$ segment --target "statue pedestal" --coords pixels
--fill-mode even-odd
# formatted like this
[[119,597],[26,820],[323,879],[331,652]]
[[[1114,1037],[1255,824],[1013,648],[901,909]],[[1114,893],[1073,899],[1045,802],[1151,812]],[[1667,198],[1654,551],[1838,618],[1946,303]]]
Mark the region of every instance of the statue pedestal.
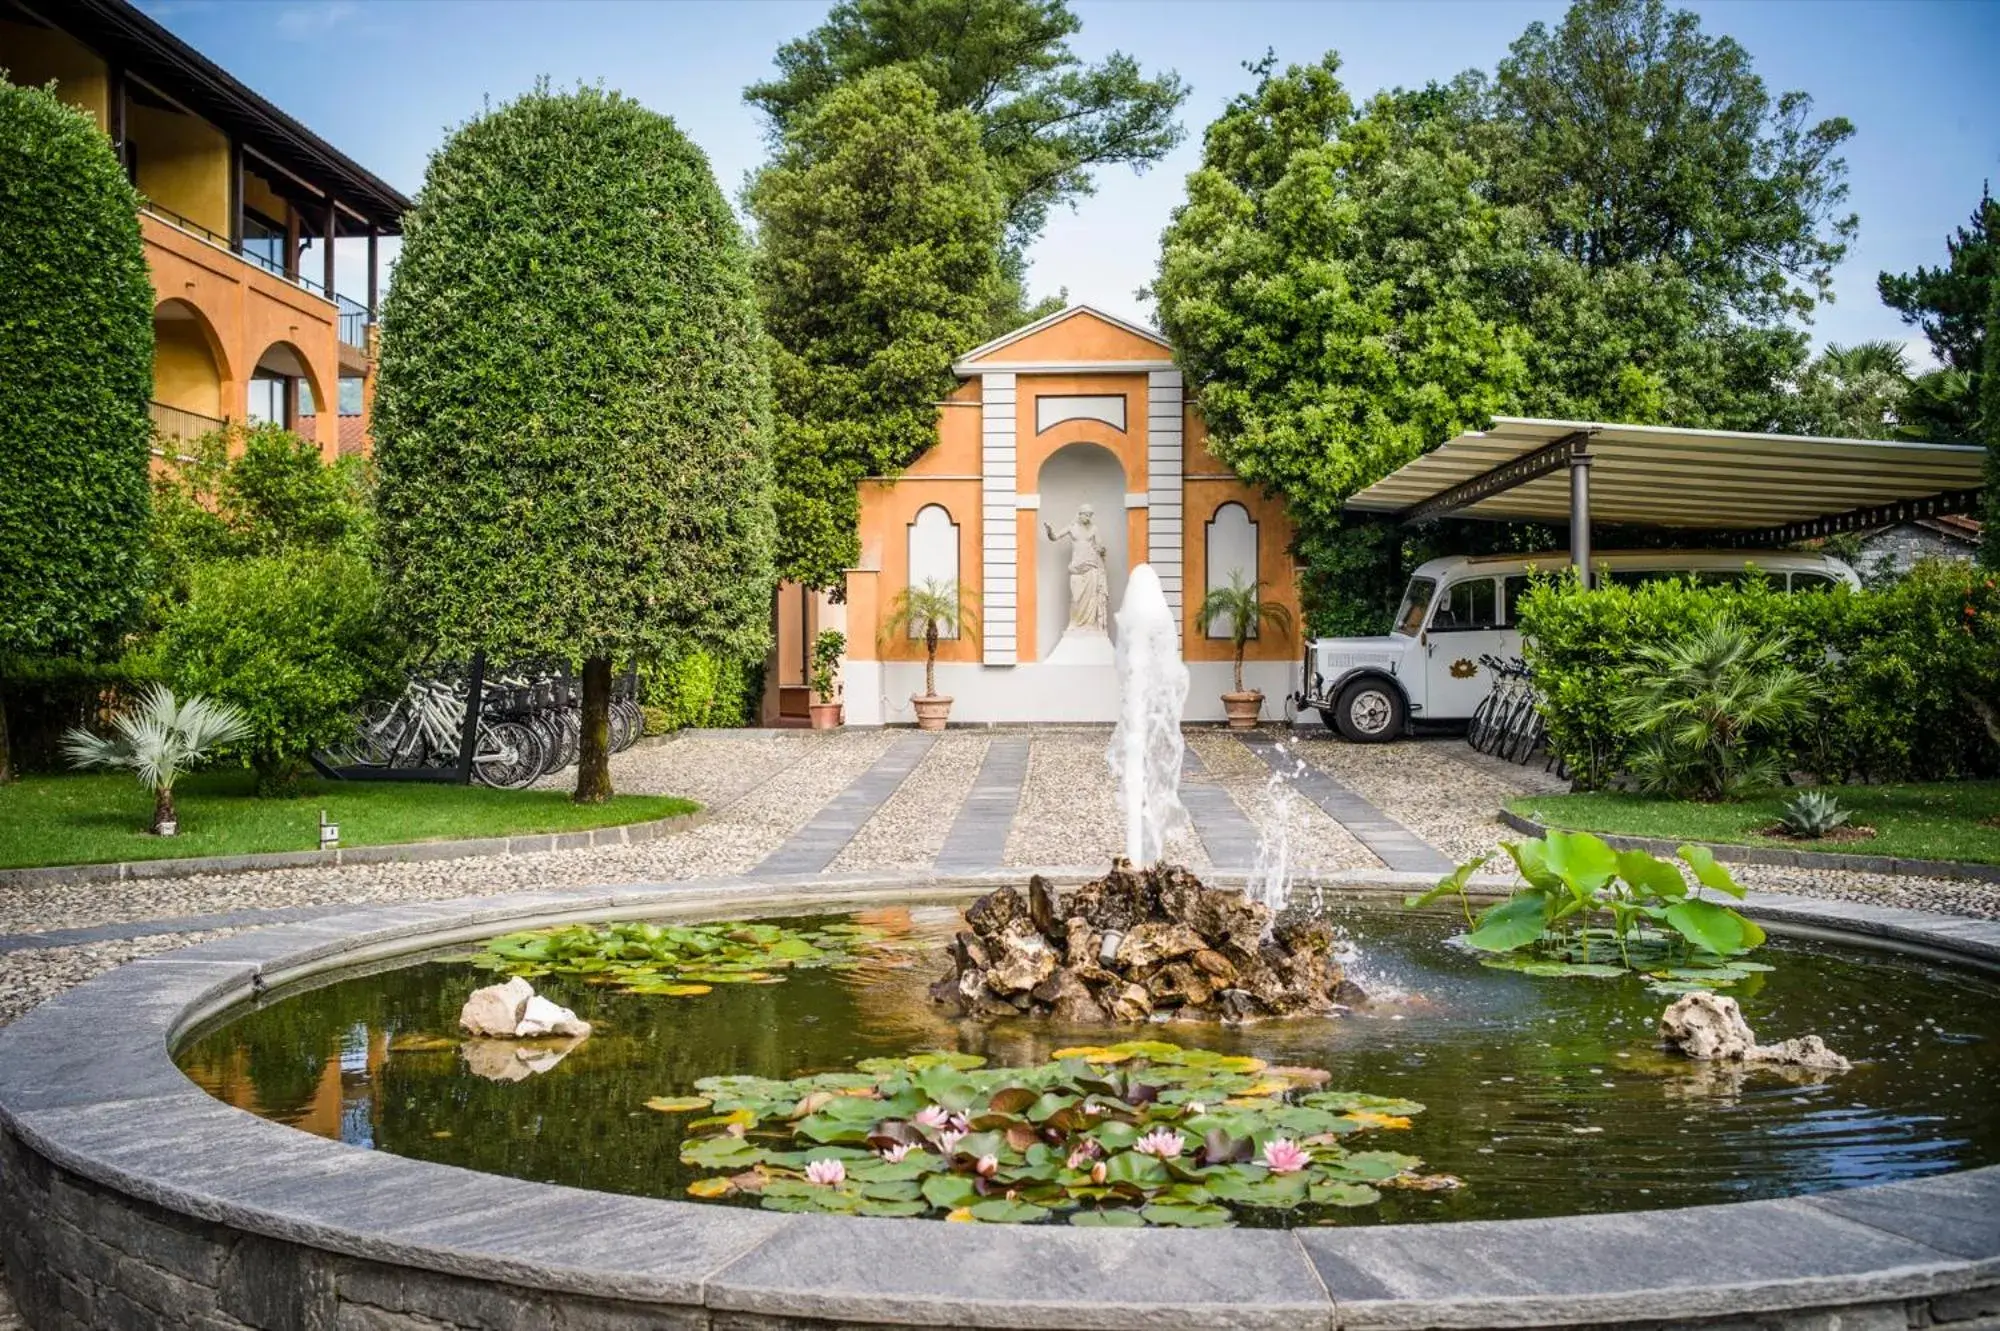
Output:
[[1066,630],[1054,649],[1043,661],[1049,665],[1072,665],[1115,666],[1115,651],[1107,633],[1102,629],[1078,627],[1071,627]]

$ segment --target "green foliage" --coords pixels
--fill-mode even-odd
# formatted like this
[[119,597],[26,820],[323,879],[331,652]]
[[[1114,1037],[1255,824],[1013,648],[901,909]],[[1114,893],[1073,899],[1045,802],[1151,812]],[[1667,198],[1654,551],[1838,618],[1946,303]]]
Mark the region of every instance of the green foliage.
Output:
[[1824,837],[1850,820],[1852,812],[1840,806],[1836,798],[1822,790],[1807,790],[1787,802],[1780,816],[1780,823],[1787,832],[1800,838],[1817,839]]
[[513,933],[489,940],[473,957],[473,964],[498,972],[532,978],[552,974],[587,976],[591,982],[617,986],[620,992],[686,997],[707,993],[716,984],[781,982],[779,972],[797,969],[852,968],[856,958],[882,948],[881,932],[860,925],[836,924],[813,930],[799,930],[757,921],[728,921],[692,925],[627,922],[598,925],[580,924]]
[[1621,671],[1624,689],[1613,698],[1613,718],[1637,741],[1628,768],[1640,791],[1680,798],[1732,799],[1780,784],[1786,774],[1784,737],[1807,717],[1816,692],[1812,679],[1786,662],[1787,639],[1752,632],[1723,616],[1681,638],[1638,645],[1632,662]]
[[758,286],[770,340],[777,403],[778,565],[781,575],[820,589],[837,587],[859,558],[857,482],[867,476],[893,476],[935,443],[938,403],[956,386],[951,360],[981,340],[999,285],[1004,200],[980,145],[979,124],[967,110],[940,110],[938,95],[912,70],[899,66],[869,72],[834,89],[788,125],[775,157],[753,180],[744,198],[759,227]]
[[1995,362],[1984,378],[1983,425],[1988,453],[1985,480],[1985,502],[1981,562],[1989,569],[2000,570],[2000,279],[1991,283],[1992,290],[1987,343],[1989,358]]
[[1238,573],[1232,575],[1229,586],[1210,589],[1196,610],[1197,625],[1206,634],[1218,620],[1226,621],[1234,654],[1236,691],[1243,691],[1242,664],[1247,641],[1261,629],[1267,629],[1281,636],[1290,635],[1294,619],[1286,605],[1262,599],[1263,582],[1249,583]]
[[884,610],[880,630],[883,640],[920,632],[926,647],[926,695],[936,696],[934,673],[937,647],[942,636],[976,636],[978,632],[978,612],[972,597],[968,596],[959,583],[926,579],[923,585],[907,587],[896,593]]
[[1093,66],[1084,64],[1069,45],[1082,24],[1062,0],[840,0],[821,26],[778,50],[778,77],[745,90],[745,100],[765,114],[774,142],[812,115],[833,93],[886,66],[915,74],[930,87],[943,111],[970,113],[1005,200],[1007,230],[1015,260],[1040,235],[1051,208],[1091,194],[1093,169],[1122,163],[1140,171],[1163,158],[1183,137],[1174,116],[1189,90],[1172,72],[1148,79],[1131,57],[1115,51]]
[[825,629],[816,636],[812,652],[810,684],[814,695],[819,703],[826,704],[834,701],[839,689],[837,671],[847,646],[845,635],[837,630]]
[[689,1124],[680,1159],[717,1174],[689,1185],[696,1198],[756,1197],[767,1210],[865,1215],[938,1215],[975,1222],[1031,1222],[1062,1214],[1074,1225],[1222,1227],[1244,1208],[1298,1212],[1308,1218],[1380,1201],[1379,1187],[1454,1187],[1456,1178],[1419,1175],[1421,1160],[1398,1152],[1349,1149],[1345,1140],[1364,1131],[1406,1129],[1421,1103],[1321,1089],[1328,1075],[1317,1069],[1267,1067],[1263,1060],[1149,1041],[1058,1049],[1052,1061],[1027,1068],[986,1068],[978,1055],[939,1053],[861,1060],[854,1070],[781,1081],[752,1076],[713,1076],[695,1082],[701,1096],[648,1102],[663,1113],[707,1112]]
[[662,734],[688,728],[726,728],[753,723],[762,688],[762,662],[695,649],[664,661],[642,662],[639,669],[641,701],[648,712],[646,734]]
[[294,787],[312,751],[353,736],[353,715],[362,702],[394,688],[400,646],[382,630],[379,578],[363,556],[346,551],[296,550],[290,552],[211,561],[192,571],[185,603],[176,609],[160,636],[159,651],[163,672],[180,689],[204,692],[236,707],[247,724],[237,748],[257,771],[260,793],[284,794]]
[[1517,868],[1522,885],[1508,898],[1471,920],[1466,881],[1485,859],[1462,864],[1429,891],[1407,898],[1406,905],[1418,909],[1446,897],[1456,897],[1471,921],[1465,945],[1492,954],[1529,953],[1529,963],[1506,962],[1509,968],[1550,975],[1613,976],[1632,969],[1647,972],[1659,983],[1680,984],[1693,977],[1724,987],[1754,968],[1743,962],[1717,965],[1761,945],[1766,934],[1754,921],[1701,895],[1707,888],[1739,900],[1744,892],[1705,846],[1682,845],[1677,855],[1695,878],[1691,889],[1679,866],[1638,850],[1615,850],[1593,835],[1551,830],[1545,837],[1503,844]]
[[1821,436],[1888,439],[1906,437],[1903,407],[1914,385],[1902,346],[1887,341],[1869,341],[1850,347],[1830,345],[1808,365],[1799,380],[1799,429]]
[[2000,587],[1962,563],[1926,562],[1895,584],[1864,592],[1845,589],[1785,594],[1754,578],[1739,586],[1698,586],[1691,580],[1664,580],[1633,587],[1611,584],[1583,592],[1569,575],[1537,581],[1518,607],[1526,653],[1543,696],[1550,743],[1582,789],[1602,787],[1630,765],[1640,738],[1618,712],[1632,685],[1624,669],[1648,648],[1691,641],[1721,621],[1736,624],[1754,640],[1782,641],[1786,664],[1816,681],[1817,695],[1801,720],[1773,729],[1783,763],[1834,780],[1846,778],[1938,780],[2000,772],[2000,744],[1978,720],[1981,706],[2000,695]]
[[118,715],[113,721],[114,737],[103,737],[75,727],[65,735],[65,752],[74,766],[133,770],[142,784],[157,794],[152,830],[161,835],[172,835],[178,830],[172,790],[179,778],[218,748],[242,738],[250,727],[240,712],[228,704],[196,695],[177,700],[171,689],[157,684],[148,688],[134,707]]
[[[137,222],[138,199],[107,140],[87,114],[64,105],[48,90],[19,87],[0,79],[0,331],[0,564],[0,642],[11,656],[92,653],[112,643],[137,605],[143,581],[153,355],[152,294]],[[0,778],[5,776],[4,745],[0,745]]]
[[1380,631],[1393,602],[1398,535],[1345,524],[1339,510],[1351,493],[1460,431],[1498,414],[1661,422],[1736,430],[1798,424],[1802,403],[1792,390],[1808,351],[1796,321],[1812,308],[1853,231],[1837,149],[1852,130],[1843,119],[1812,122],[1804,94],[1769,95],[1740,47],[1652,0],[1581,0],[1553,30],[1533,24],[1490,81],[1479,75],[1354,106],[1337,79],[1337,56],[1277,74],[1269,61],[1257,67],[1258,87],[1233,101],[1207,132],[1203,161],[1168,229],[1153,295],[1211,428],[1213,449],[1242,476],[1282,494],[1297,528],[1307,614],[1316,631]]
[[495,658],[585,661],[586,735],[578,795],[595,799],[609,791],[601,735],[610,657],[673,657],[695,646],[728,655],[760,655],[768,641],[772,567],[768,380],[747,252],[706,159],[667,119],[615,94],[588,88],[561,95],[542,87],[459,128],[431,160],[384,309],[374,426],[382,561],[392,609],[415,643],[448,660],[484,648]]
[[1959,441],[1972,439],[1981,409],[1983,375],[1992,342],[1988,329],[1993,302],[2000,297],[2000,205],[1985,187],[1968,223],[1946,238],[1947,260],[1941,268],[1918,267],[1914,273],[1898,275],[1884,272],[1878,276],[1878,291],[1884,303],[1899,312],[1905,323],[1922,328],[1937,359],[1944,364],[1914,426],[1933,426],[1914,437]]

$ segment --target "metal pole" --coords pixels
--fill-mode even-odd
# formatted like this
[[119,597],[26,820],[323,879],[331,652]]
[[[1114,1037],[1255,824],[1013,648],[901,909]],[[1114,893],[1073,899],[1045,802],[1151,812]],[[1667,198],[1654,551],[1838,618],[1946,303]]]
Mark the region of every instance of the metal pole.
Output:
[[1586,452],[1580,451],[1570,460],[1570,538],[1572,562],[1582,586],[1589,588],[1592,582],[1591,571],[1589,492],[1589,469],[1592,457]]

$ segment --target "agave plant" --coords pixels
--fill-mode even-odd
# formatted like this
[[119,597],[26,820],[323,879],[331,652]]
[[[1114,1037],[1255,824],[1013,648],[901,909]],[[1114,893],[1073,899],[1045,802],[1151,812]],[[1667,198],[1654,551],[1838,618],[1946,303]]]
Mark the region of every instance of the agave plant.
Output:
[[1228,587],[1218,587],[1209,591],[1197,610],[1197,626],[1206,634],[1218,620],[1227,622],[1234,655],[1234,692],[1244,693],[1243,666],[1247,640],[1263,627],[1281,635],[1290,634],[1293,621],[1289,609],[1280,603],[1263,599],[1260,594],[1265,582],[1247,583],[1240,573],[1234,573]]
[[882,628],[885,637],[901,633],[921,633],[926,649],[925,696],[935,698],[935,658],[941,635],[977,634],[977,613],[957,583],[927,579],[921,587],[911,586],[897,593],[887,608]]
[[1629,691],[1613,701],[1614,715],[1642,739],[1630,762],[1630,773],[1643,791],[1681,798],[1727,799],[1777,784],[1783,773],[1784,752],[1779,742],[1786,728],[1806,718],[1816,687],[1811,679],[1782,660],[1788,641],[1781,637],[1759,638],[1729,619],[1720,619],[1678,641],[1641,647],[1623,674]]
[[63,750],[74,767],[130,769],[156,794],[152,830],[155,835],[170,836],[177,834],[178,819],[173,796],[174,783],[187,770],[221,746],[245,737],[251,728],[242,713],[233,706],[197,695],[179,701],[167,686],[156,684],[140,699],[137,707],[113,719],[114,737],[106,738],[74,726],[64,734]]
[[1852,812],[1841,807],[1834,797],[1822,791],[1805,791],[1787,803],[1780,815],[1780,823],[1787,832],[1796,837],[1811,839],[1822,838],[1849,821]]

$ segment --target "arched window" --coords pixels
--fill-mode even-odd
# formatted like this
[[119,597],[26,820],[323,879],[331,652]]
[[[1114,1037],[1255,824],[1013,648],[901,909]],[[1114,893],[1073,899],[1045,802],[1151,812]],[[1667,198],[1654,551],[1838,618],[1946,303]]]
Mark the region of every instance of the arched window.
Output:
[[[1219,505],[1205,527],[1205,549],[1206,591],[1229,587],[1235,578],[1253,587],[1258,579],[1258,526],[1241,503],[1230,501]],[[1207,636],[1214,639],[1227,639],[1233,635],[1234,625],[1228,616],[1218,616],[1208,627]],[[1250,636],[1255,636],[1256,630],[1253,624]]]
[[[920,509],[908,528],[908,566],[910,587],[922,587],[927,580],[935,580],[941,585],[955,585],[959,579],[959,531],[948,510],[941,505],[931,504]],[[908,635],[914,639],[923,636],[921,626],[911,625]],[[941,636],[957,637],[955,631]]]

